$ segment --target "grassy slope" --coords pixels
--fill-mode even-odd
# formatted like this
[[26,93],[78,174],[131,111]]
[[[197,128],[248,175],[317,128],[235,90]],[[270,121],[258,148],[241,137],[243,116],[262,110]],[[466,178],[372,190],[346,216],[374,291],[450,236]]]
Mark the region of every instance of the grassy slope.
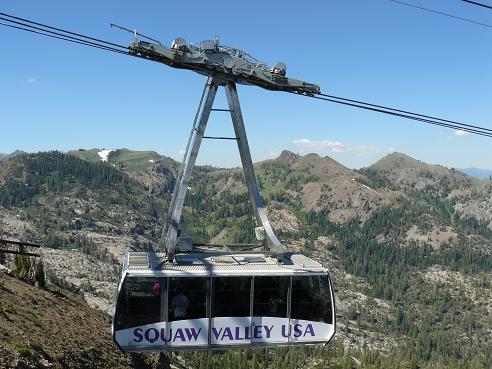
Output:
[[126,368],[132,365],[132,359],[121,354],[111,341],[110,328],[107,318],[100,312],[92,309],[78,296],[52,288],[48,290],[43,290],[0,272],[0,368],[21,367],[31,367],[42,368],[46,367],[95,368]]
[[75,151],[71,151],[68,153],[79,158],[90,162],[93,163],[101,161],[101,159],[98,153],[100,150],[96,148],[97,149],[84,150],[80,149]]

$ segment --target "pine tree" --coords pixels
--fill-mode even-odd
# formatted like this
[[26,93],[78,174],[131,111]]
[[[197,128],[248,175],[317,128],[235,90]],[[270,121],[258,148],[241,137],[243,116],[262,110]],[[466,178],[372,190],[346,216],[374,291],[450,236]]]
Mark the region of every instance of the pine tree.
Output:
[[14,272],[21,278],[23,278],[27,276],[29,272],[30,267],[30,263],[28,258],[26,256],[20,255],[16,255],[14,259],[14,268],[15,266]]
[[38,287],[45,289],[46,284],[43,261],[40,258],[35,264],[35,281]]

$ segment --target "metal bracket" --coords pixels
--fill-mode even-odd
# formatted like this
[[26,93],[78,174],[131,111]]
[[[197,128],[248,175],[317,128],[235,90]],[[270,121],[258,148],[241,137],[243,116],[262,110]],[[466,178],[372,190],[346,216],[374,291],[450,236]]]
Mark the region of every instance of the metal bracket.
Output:
[[258,226],[263,227],[265,234],[267,247],[276,255],[278,261],[282,261],[285,250],[273,231],[268,219],[264,205],[260,195],[253,166],[236,87],[234,82],[212,79],[210,83],[205,84],[207,88],[205,102],[201,110],[203,96],[197,113],[198,127],[193,126],[190,138],[192,144],[190,153],[186,152],[183,160],[181,169],[177,179],[176,186],[171,202],[167,222],[167,226],[163,231],[161,242],[164,243],[169,260],[173,261],[176,251],[177,240],[179,231],[178,227],[186,194],[188,189],[198,153],[204,134],[213,105],[218,86],[224,86],[234,129],[243,169],[255,216]]
[[[0,255],[5,253],[26,256],[39,257],[40,255],[36,253],[26,252],[24,247],[40,248],[41,245],[30,243],[19,241],[0,239]],[[17,250],[13,250],[8,246],[11,245],[14,247],[17,246]]]

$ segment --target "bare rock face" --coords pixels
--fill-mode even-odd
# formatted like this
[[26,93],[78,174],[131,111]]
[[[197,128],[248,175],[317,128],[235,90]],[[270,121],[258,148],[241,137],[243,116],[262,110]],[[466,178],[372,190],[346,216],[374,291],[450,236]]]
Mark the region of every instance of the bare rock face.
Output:
[[0,237],[6,239],[32,241],[34,238],[37,232],[36,228],[32,224],[32,223],[25,219],[23,212],[16,209],[6,209],[0,207]]
[[409,241],[420,242],[429,245],[431,245],[433,249],[438,250],[446,243],[452,243],[457,242],[457,238],[458,234],[452,227],[442,226],[440,227],[436,226],[429,230],[421,230],[418,226],[414,225],[407,231],[406,238]]
[[291,166],[292,165],[298,162],[300,158],[300,156],[291,152],[287,150],[283,150],[278,158],[274,160],[282,164]]
[[289,210],[284,207],[279,203],[273,202],[267,209],[269,219],[272,226],[275,231],[281,231],[285,232],[294,233],[298,232],[299,228],[299,222],[295,215]]
[[119,281],[119,265],[113,262],[97,260],[93,257],[82,254],[76,250],[64,250],[42,249],[44,263],[49,282],[57,282],[55,281],[50,281],[50,276],[61,279],[70,286],[72,290],[79,291],[82,295],[90,307],[99,309],[109,315],[112,315],[116,292],[117,285]]
[[244,179],[239,180],[233,175],[222,178],[218,179],[213,185],[214,191],[216,193],[215,197],[220,197],[221,193],[228,192],[232,194],[238,194],[247,193],[247,188]]
[[454,208],[461,216],[464,219],[472,217],[484,223],[488,228],[492,230],[492,181],[488,180],[482,180],[475,185],[468,188],[454,190],[449,194],[448,198],[454,202]]

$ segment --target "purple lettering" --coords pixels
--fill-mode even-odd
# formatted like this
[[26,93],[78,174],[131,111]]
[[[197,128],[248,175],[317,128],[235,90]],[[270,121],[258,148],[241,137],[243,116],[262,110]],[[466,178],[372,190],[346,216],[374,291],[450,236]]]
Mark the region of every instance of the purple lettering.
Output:
[[163,328],[161,328],[160,333],[160,337],[163,342],[166,342],[165,331],[165,329]]
[[136,338],[134,338],[134,342],[141,342],[143,339],[142,333],[142,329],[140,328],[138,328],[133,331],[134,336],[138,337]]
[[295,324],[294,327],[294,337],[300,337],[302,334],[302,329],[301,331],[302,325],[300,324]]
[[[153,328],[150,328],[146,330],[145,334],[145,338],[148,342],[153,343],[158,340],[159,336],[159,332],[157,329]],[[151,337],[151,333],[153,333],[152,335]]]
[[287,327],[284,323],[282,326],[282,335],[284,338],[288,338],[289,337],[290,329],[290,325],[288,329],[287,328]]
[[250,332],[250,327],[245,327],[245,339],[247,340],[251,339]]
[[215,338],[215,340],[218,340],[223,328],[221,328],[221,329],[217,331],[217,329],[216,328],[212,328],[212,332]]
[[175,333],[173,340],[174,343],[177,339],[179,336],[179,338],[182,342],[186,341],[184,334],[181,328],[178,328]]
[[273,328],[273,325],[269,327],[265,325],[266,326],[263,326],[266,332],[266,337],[267,339],[270,338],[270,335]]
[[235,330],[235,335],[234,339],[237,340],[242,340],[245,339],[241,337],[240,332],[241,327],[236,327]]
[[185,328],[185,331],[189,341],[193,340],[192,339],[193,337],[194,341],[196,341],[201,331],[201,328],[199,328],[197,332],[195,329],[196,328],[189,328],[191,329]]
[[255,326],[253,330],[253,338],[257,339],[262,338],[261,336],[261,332],[262,326]]
[[314,330],[312,324],[308,324],[306,328],[306,330],[304,334],[304,338],[309,331],[309,333],[310,335],[314,337],[315,335]]
[[227,328],[224,328],[224,330],[221,340],[224,340],[225,336],[227,335],[229,339],[229,340],[233,340],[233,336],[230,328],[229,327],[225,327]]

